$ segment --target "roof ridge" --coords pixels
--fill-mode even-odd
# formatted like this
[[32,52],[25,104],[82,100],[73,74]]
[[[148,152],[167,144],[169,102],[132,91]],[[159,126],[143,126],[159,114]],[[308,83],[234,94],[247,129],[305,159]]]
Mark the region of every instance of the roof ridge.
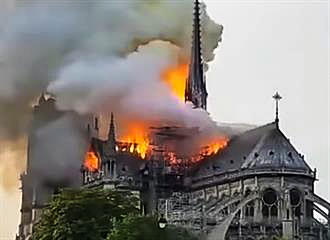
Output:
[[309,165],[305,160],[303,156],[295,147],[291,142],[279,128],[278,131],[280,134],[291,147],[300,158],[307,167],[311,170],[312,170]]
[[276,123],[277,122],[271,122],[269,123],[268,123],[264,125],[259,126],[255,128],[247,130],[248,131],[245,131],[238,135],[238,136],[248,133],[257,131],[265,129],[273,129],[277,128]]

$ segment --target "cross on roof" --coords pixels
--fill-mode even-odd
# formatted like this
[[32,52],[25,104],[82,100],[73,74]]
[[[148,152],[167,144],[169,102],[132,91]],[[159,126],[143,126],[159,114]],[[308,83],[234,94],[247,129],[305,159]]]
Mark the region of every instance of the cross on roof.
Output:
[[279,102],[282,98],[278,92],[276,92],[274,96],[273,97],[273,98],[276,102],[276,115],[275,122],[277,123],[279,122],[278,111],[279,113],[278,108],[278,104]]

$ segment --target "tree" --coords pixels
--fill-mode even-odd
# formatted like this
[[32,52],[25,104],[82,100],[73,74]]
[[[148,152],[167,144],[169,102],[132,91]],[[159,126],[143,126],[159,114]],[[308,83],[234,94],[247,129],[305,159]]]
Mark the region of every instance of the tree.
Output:
[[32,239],[35,240],[98,240],[105,239],[113,226],[114,221],[120,221],[125,217],[131,214],[138,214],[138,199],[128,192],[121,192],[112,190],[96,189],[67,189],[54,196],[48,207],[44,210],[40,220],[36,225],[34,229]]
[[139,216],[128,216],[121,222],[119,222],[108,236],[107,240],[198,240],[198,238],[191,233],[186,230],[186,229],[173,226],[168,226],[164,229],[160,229],[158,226],[158,222],[157,218],[153,217]]

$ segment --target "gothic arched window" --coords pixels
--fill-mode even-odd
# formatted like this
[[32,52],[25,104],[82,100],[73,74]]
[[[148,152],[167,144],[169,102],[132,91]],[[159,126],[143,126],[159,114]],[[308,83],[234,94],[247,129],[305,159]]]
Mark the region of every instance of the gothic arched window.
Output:
[[290,192],[290,202],[291,206],[295,207],[296,206],[300,205],[301,201],[301,195],[300,191],[294,188],[295,189],[291,189]]
[[264,218],[277,218],[278,216],[278,205],[277,207],[278,200],[278,196],[277,192],[273,189],[271,188],[267,188],[263,193],[262,200],[263,204],[262,209],[262,214]]
[[245,206],[245,216],[248,217],[253,217],[254,215],[254,201],[253,201],[249,203]]

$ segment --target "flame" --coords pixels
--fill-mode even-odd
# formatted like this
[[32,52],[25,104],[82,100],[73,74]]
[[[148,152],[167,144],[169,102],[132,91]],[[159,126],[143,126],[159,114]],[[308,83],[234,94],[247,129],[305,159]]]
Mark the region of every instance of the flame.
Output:
[[89,171],[94,172],[98,170],[100,166],[100,161],[98,157],[92,148],[93,147],[90,147],[86,154],[85,158],[84,165]]
[[189,65],[185,63],[183,63],[177,65],[173,67],[173,66],[165,70],[162,74],[162,78],[165,83],[169,86],[173,95],[183,102],[185,101],[185,85],[189,70]]
[[187,158],[188,159],[184,159],[184,157],[177,156],[175,152],[169,151],[164,154],[165,161],[171,165],[172,166],[176,166],[184,164],[186,165],[189,164],[193,164],[197,163],[201,161],[207,157],[214,155],[218,153],[226,147],[227,147],[228,143],[228,139],[226,138],[222,138],[224,139],[219,139],[201,148],[199,152],[196,154]]
[[[127,132],[129,133],[119,139],[123,143],[119,150],[126,151],[132,153],[137,153],[141,158],[145,159],[150,148],[150,141],[147,134],[148,130],[144,123],[138,123],[129,123]],[[174,66],[172,66],[164,70],[161,75],[163,81],[168,85],[172,92],[173,96],[177,97],[180,101],[184,102],[185,98],[185,84],[188,73],[189,65],[185,63],[181,63]]]
[[[125,133],[120,137],[116,147],[118,151],[127,152],[134,154],[138,154],[142,159],[146,159],[147,155],[152,152],[151,143],[148,134],[150,129],[146,126],[147,124],[143,122],[132,122],[126,120]],[[189,64],[183,58],[179,63],[165,69],[161,74],[162,81],[170,88],[172,95],[182,102],[185,102],[185,86],[189,71]],[[196,153],[191,156],[180,157],[175,154],[177,153],[170,151],[166,151],[164,158],[168,163],[176,165],[187,161],[195,163],[200,161],[206,157],[216,154],[222,149],[227,146],[228,139],[222,138],[211,142],[204,145],[199,148]]]
[[150,141],[149,140],[147,134],[147,130],[145,126],[141,124],[135,124],[128,127],[128,134],[126,134],[126,136],[119,138],[122,146],[118,148],[122,151],[126,151],[132,153],[136,153],[143,159],[145,159],[147,155],[149,148]]
[[226,139],[224,138],[212,143],[207,145],[207,146],[202,149],[200,154],[203,156],[210,156],[216,154],[222,149],[226,147],[228,143],[228,139]]

